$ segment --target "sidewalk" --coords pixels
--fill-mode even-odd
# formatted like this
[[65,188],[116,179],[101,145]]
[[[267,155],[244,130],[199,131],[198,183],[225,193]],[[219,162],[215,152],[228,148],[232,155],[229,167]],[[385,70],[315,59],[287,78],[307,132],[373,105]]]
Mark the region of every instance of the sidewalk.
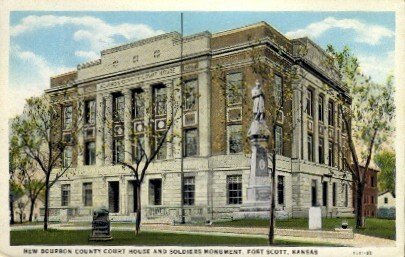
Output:
[[[141,226],[141,231],[152,231],[170,233],[195,234],[225,236],[248,237],[267,238],[268,228],[255,228],[223,227],[199,226],[180,225],[176,226],[163,224],[145,224]],[[283,236],[277,235],[277,228],[276,230],[276,238],[280,239],[307,242],[331,243],[344,246],[361,247],[367,247],[374,246],[372,247],[384,246],[386,247],[395,246],[395,241],[387,239],[358,234],[354,234],[354,239],[341,239],[333,238],[311,237],[312,238],[305,237]],[[92,226],[75,226],[72,224],[52,224],[48,227],[52,229],[69,230],[90,230]],[[11,231],[26,230],[41,229],[43,225],[28,225],[26,226],[19,226],[11,227]],[[134,231],[134,224],[128,224],[128,226],[111,226],[112,231]]]

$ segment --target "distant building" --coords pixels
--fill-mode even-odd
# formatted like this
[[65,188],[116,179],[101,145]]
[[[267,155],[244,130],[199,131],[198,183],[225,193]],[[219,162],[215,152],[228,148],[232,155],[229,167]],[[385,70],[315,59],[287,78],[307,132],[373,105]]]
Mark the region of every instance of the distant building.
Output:
[[[181,73],[188,91],[198,93],[185,98],[183,128],[180,122],[174,124],[173,133],[183,136],[181,140],[165,144],[156,161],[150,166],[141,189],[142,212],[146,220],[161,221],[178,220],[181,206],[185,208],[186,220],[231,218],[245,201],[250,169],[249,157],[250,145],[246,134],[252,118],[250,88],[259,77],[253,70],[252,46],[257,49],[260,57],[272,70],[270,81],[263,85],[266,100],[275,97],[282,108],[276,131],[277,168],[276,173],[276,209],[291,217],[307,217],[310,206],[321,206],[324,216],[353,216],[351,178],[344,166],[342,153],[347,153],[346,136],[338,108],[347,108],[351,101],[347,88],[342,85],[337,70],[327,65],[328,56],[320,47],[307,38],[289,39],[264,22],[213,34],[204,32],[182,38],[179,33],[173,32],[127,44],[102,51],[100,59],[78,65],[77,70],[51,78],[51,87],[45,92],[62,106],[62,134],[68,136],[76,118],[73,106],[82,101],[86,118],[81,120],[84,132],[79,134],[79,145],[65,148],[63,164],[72,164],[72,172],[53,185],[50,194],[50,219],[62,219],[62,215],[70,215],[72,219],[91,219],[92,209],[103,205],[108,207],[114,220],[133,220],[137,198],[132,176],[117,163],[121,160],[132,161],[139,155],[135,139],[149,152],[155,145],[143,125],[154,121],[154,133],[159,133],[173,117],[173,107],[181,96],[169,97],[177,92]],[[181,187],[180,158],[184,158],[184,187]],[[288,88],[292,92],[290,100],[283,94]],[[64,100],[65,93],[73,95],[73,101]],[[131,117],[122,115],[126,109],[131,111]],[[113,122],[113,127],[106,126],[105,120]],[[99,115],[107,107],[113,110]],[[150,112],[145,106],[156,106]],[[275,108],[266,102],[266,109]],[[179,151],[182,139],[184,152]],[[290,70],[298,72],[291,77]]]
[[[365,186],[363,196],[363,216],[366,217],[377,217],[377,210],[378,192],[377,179],[379,170],[375,167],[369,167],[368,172],[366,175],[365,180]],[[353,193],[353,206],[356,206],[356,191],[354,188]],[[364,168],[365,167],[361,166],[361,172],[364,172]]]
[[395,208],[396,206],[396,198],[395,193],[394,193],[391,191],[387,191],[380,193],[378,196],[378,209],[383,208]]

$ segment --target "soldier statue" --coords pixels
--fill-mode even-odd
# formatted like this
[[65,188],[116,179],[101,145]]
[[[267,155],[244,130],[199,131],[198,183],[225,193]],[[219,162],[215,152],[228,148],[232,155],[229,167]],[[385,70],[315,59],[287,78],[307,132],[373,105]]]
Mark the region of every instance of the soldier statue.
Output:
[[254,120],[261,122],[264,118],[264,95],[262,90],[261,85],[258,80],[256,80],[256,84],[252,89],[253,108]]

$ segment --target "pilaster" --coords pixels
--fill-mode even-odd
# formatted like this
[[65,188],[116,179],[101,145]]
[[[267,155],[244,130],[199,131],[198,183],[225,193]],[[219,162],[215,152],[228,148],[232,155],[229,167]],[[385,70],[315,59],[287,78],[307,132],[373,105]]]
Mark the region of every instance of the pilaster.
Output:
[[105,108],[104,106],[105,112],[104,133],[105,144],[104,147],[104,155],[105,161],[103,162],[107,165],[111,165],[113,160],[113,132],[112,134],[113,128],[113,109],[112,111],[113,105],[113,97],[110,93],[106,93],[104,96],[105,100]]
[[318,113],[319,105],[318,107],[319,97],[319,90],[317,87],[314,91],[313,98],[314,103],[313,110],[314,110],[313,115],[313,134],[314,152],[313,150],[314,156],[314,162],[319,162],[319,153],[318,149],[319,145],[319,117]]
[[104,124],[104,119],[103,115],[105,107],[104,99],[102,94],[98,93],[96,97],[96,166],[101,166],[104,164],[105,156],[103,148],[104,148],[104,130],[105,128],[103,122]]
[[[211,99],[210,94],[211,89],[209,71],[208,68],[206,72],[202,72],[198,74],[198,94],[199,96],[197,101],[198,103],[198,124],[199,146],[199,156],[209,156],[211,147],[210,130],[211,129],[210,122],[210,113],[211,113],[210,109],[211,105],[210,100]],[[201,65],[208,67],[210,61],[202,61],[198,64]]]
[[78,143],[77,150],[77,167],[82,167],[84,164],[84,101],[80,96],[77,102],[77,111],[76,118],[77,124],[76,122],[77,136]]
[[132,109],[132,93],[131,89],[124,89],[122,93],[123,93],[124,97],[124,107],[125,105],[124,112],[124,150],[125,152],[124,159],[126,163],[131,163],[132,159],[131,151],[132,153],[131,146],[132,141],[131,139],[132,131],[131,127]]

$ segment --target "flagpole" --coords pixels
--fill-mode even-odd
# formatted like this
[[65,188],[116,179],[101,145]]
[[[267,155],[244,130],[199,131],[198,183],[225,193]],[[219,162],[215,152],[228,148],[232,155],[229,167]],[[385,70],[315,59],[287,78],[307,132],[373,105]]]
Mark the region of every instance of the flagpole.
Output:
[[180,187],[181,193],[180,205],[181,207],[181,224],[185,223],[184,199],[184,144],[183,117],[183,103],[184,105],[183,96],[183,13],[181,13],[181,33],[180,54],[180,99],[181,103],[180,104],[181,126],[181,144],[180,142],[181,148],[180,168],[181,176],[181,189]]

